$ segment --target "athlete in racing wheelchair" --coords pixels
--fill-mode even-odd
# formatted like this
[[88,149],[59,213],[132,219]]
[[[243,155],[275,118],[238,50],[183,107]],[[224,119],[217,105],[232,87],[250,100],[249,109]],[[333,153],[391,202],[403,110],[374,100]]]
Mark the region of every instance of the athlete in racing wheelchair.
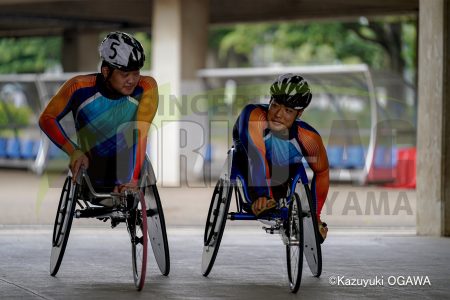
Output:
[[52,276],[56,276],[62,261],[69,236],[73,218],[96,218],[103,221],[110,220],[112,229],[122,222],[125,222],[130,237],[132,256],[133,277],[136,288],[140,290],[144,287],[146,274],[148,239],[150,241],[157,264],[162,274],[166,276],[170,271],[170,262],[168,242],[163,211],[156,184],[155,176],[148,157],[145,163],[138,190],[131,190],[125,189],[121,192],[100,193],[96,192],[87,172],[83,169],[78,173],[78,177],[74,180],[70,171],[64,183],[55,219],[52,240],[52,246],[50,264],[50,272]]
[[[55,275],[58,271],[70,231],[73,215],[77,217],[93,217],[103,219],[110,219],[113,227],[125,220],[131,237],[136,286],[141,289],[145,279],[147,236],[147,229],[158,264],[163,274],[169,274],[169,260],[167,240],[163,215],[161,205],[156,187],[156,180],[146,155],[147,135],[158,106],[158,91],[156,81],[151,76],[141,76],[140,71],[144,64],[145,57],[142,45],[131,35],[121,32],[110,32],[100,44],[99,51],[101,62],[100,72],[95,74],[78,75],[68,80],[52,98],[40,116],[39,123],[42,130],[54,144],[67,153],[70,158],[70,172],[65,181],[55,221],[51,262],[51,274]],[[77,142],[72,141],[62,125],[62,121],[70,112],[73,116]],[[136,255],[140,256],[139,266],[136,266],[138,259]]]
[[[220,244],[226,220],[258,220],[269,226],[263,228],[269,233],[280,233],[286,248],[288,275],[291,292],[297,292],[300,285],[304,252],[310,268],[314,276],[320,276],[322,266],[320,245],[326,237],[327,226],[320,218],[320,213],[327,195],[329,183],[328,161],[325,148],[319,135],[311,126],[299,119],[311,100],[311,93],[307,83],[300,75],[287,74],[279,77],[271,86],[271,99],[269,105],[249,105],[245,107],[236,122],[233,132],[234,146],[230,149],[225,166],[215,188],[209,210],[205,229],[202,268],[203,275],[207,276],[212,269]],[[307,176],[301,158],[305,158],[314,173],[310,188]],[[233,192],[236,200],[237,212],[228,212]]]

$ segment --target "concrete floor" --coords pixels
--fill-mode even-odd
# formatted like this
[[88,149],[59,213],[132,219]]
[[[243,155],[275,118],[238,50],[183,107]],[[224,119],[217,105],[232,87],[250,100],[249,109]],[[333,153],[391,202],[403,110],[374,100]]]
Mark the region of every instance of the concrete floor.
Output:
[[[330,228],[343,227],[385,228],[389,227],[414,229],[416,220],[416,195],[415,190],[407,189],[389,189],[376,186],[341,185],[331,185],[328,198],[322,211],[322,219],[327,222]],[[0,170],[0,180],[2,191],[0,195],[0,224],[15,225],[49,225],[53,224],[62,186],[65,178],[65,173],[50,173],[40,177],[30,172],[11,170]],[[190,186],[186,185],[179,187],[158,187],[166,219],[166,223],[170,226],[204,226],[214,186],[207,186],[197,183]],[[82,225],[97,225],[97,220],[81,220]]]
[[[140,292],[135,291],[131,271],[131,254],[125,227],[109,229],[107,223],[102,227],[84,228],[75,222],[64,260],[56,278],[49,275],[49,263],[51,228],[47,226],[31,227],[1,226],[0,231],[0,299],[199,299],[291,299],[295,298],[322,299],[359,299],[363,298],[398,299],[450,299],[450,251],[450,238],[418,237],[407,232],[397,231],[388,232],[335,230],[323,246],[323,272],[320,278],[312,277],[305,263],[302,282],[298,295],[289,293],[283,245],[278,235],[268,235],[259,229],[259,223],[253,221],[251,226],[227,226],[216,263],[208,278],[201,276],[202,227],[170,227],[168,232],[171,255],[171,272],[168,277],[161,276],[151,255],[149,259],[149,267],[145,288]],[[403,281],[393,282],[400,276],[422,276],[425,285],[402,285]],[[373,286],[345,286],[345,279],[370,279]],[[329,283],[335,279],[339,280],[338,286]],[[429,283],[425,279],[428,275]]]
[[[259,222],[228,222],[216,263],[208,278],[201,276],[201,261],[203,228],[212,192],[212,186],[186,186],[175,188],[159,187],[167,225],[171,255],[171,274],[167,277],[161,276],[151,255],[146,283],[142,292],[135,291],[131,271],[131,252],[125,227],[110,229],[108,224],[92,219],[75,220],[65,257],[57,278],[49,276],[49,261],[52,226],[63,180],[65,174],[49,174],[39,177],[29,172],[2,169],[0,176],[2,190],[0,201],[0,299],[134,299],[138,298],[165,299],[286,299],[298,298],[321,299],[385,298],[394,299],[450,299],[450,238],[415,237],[416,195],[414,190],[388,189],[372,186],[333,185],[321,216],[330,225],[329,237],[323,247],[323,275],[318,279],[311,276],[305,261],[303,279],[298,295],[291,294],[288,287],[284,248],[279,237],[265,234]],[[425,281],[426,285],[415,285],[405,282],[408,278]],[[346,283],[364,284],[363,279],[372,286],[345,286]],[[329,284],[336,279],[337,285]]]

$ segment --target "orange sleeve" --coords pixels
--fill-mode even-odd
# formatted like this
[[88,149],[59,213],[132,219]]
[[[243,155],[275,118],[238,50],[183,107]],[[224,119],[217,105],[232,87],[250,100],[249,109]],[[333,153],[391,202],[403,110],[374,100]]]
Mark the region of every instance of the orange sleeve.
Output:
[[73,103],[72,97],[75,91],[80,88],[95,85],[95,76],[89,75],[80,75],[73,78],[64,83],[54,97],[53,96],[40,116],[39,121],[39,125],[41,129],[50,139],[56,145],[69,155],[77,148],[76,144],[69,138],[59,122],[67,114],[72,111]]
[[157,84],[153,77],[142,76],[139,84],[143,87],[144,91],[139,103],[136,119],[137,123],[136,127],[137,131],[136,160],[133,173],[132,180],[136,182],[138,181],[145,157],[147,141],[147,137],[149,129],[157,110],[159,101]]
[[316,213],[318,218],[320,218],[321,211],[326,200],[329,188],[329,167],[327,154],[320,135],[313,131],[300,127],[299,128],[298,135],[305,152],[304,155],[310,167],[314,173],[314,178],[312,184],[312,189],[317,201]]
[[[258,196],[267,195],[265,196],[273,197],[271,186],[270,171],[269,164],[266,157],[266,149],[264,139],[264,130],[268,127],[267,118],[267,113],[259,107],[251,111],[248,117],[247,124],[247,133],[245,133],[246,129],[242,130],[244,135],[249,134],[246,139],[248,155],[253,161],[251,169],[252,174],[252,182],[255,186]],[[266,176],[262,176],[263,173]]]
[[[266,149],[263,136],[264,131],[267,127],[267,114],[260,109],[256,109],[250,114],[249,121],[249,135],[250,139],[254,144],[256,148],[259,152],[264,162],[266,179],[269,187],[270,187],[270,171],[268,162],[266,156]],[[270,191],[271,197],[273,192]]]

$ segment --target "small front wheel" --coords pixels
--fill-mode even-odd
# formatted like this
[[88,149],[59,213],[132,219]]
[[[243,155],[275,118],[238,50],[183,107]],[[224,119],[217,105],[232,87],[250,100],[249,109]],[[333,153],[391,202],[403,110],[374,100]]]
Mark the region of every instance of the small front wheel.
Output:
[[302,212],[300,200],[297,194],[294,194],[289,205],[287,232],[288,244],[287,242],[286,249],[287,269],[290,289],[292,293],[296,293],[300,286],[302,276],[303,258],[303,227]]
[[142,192],[139,192],[136,196],[140,198],[137,208],[130,211],[130,215],[126,222],[131,241],[132,255],[132,263],[134,282],[136,287],[139,291],[143,288],[145,281],[147,261],[148,233],[147,218],[145,200]]

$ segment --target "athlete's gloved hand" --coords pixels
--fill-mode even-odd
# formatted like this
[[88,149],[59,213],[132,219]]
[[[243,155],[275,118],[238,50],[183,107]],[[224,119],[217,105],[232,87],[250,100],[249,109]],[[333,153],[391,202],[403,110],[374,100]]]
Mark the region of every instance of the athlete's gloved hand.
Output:
[[268,198],[263,196],[256,199],[252,204],[251,209],[255,216],[258,216],[265,212],[275,208],[277,203],[276,202],[273,198]]
[[137,182],[133,181],[131,181],[131,182],[119,185],[115,187],[113,192],[120,193],[125,192],[123,191],[127,190],[131,192],[135,192],[139,191],[139,188]]
[[76,149],[70,156],[70,164],[69,166],[73,175],[72,179],[75,183],[75,181],[79,172],[81,168],[87,169],[89,166],[89,160],[87,156],[80,150]]

